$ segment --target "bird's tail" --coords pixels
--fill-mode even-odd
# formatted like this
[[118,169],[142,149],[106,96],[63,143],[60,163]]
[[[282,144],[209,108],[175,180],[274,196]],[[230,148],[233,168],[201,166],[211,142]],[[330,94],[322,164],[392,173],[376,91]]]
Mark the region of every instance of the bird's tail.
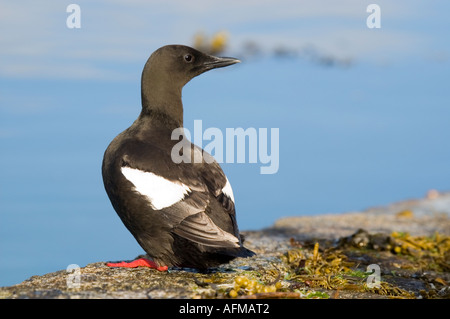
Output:
[[247,248],[243,246],[239,247],[241,248],[228,249],[224,251],[220,251],[219,253],[229,256],[234,257],[238,257],[245,258],[254,256],[256,253]]
[[240,250],[240,255],[239,253],[238,257],[248,258],[246,257],[251,257],[257,254],[251,250],[246,248],[242,246],[242,248]]
[[239,235],[241,243],[241,247],[238,250],[238,255],[237,253],[236,257],[241,257],[245,258],[247,257],[251,257],[257,254],[255,253],[249,249],[248,249],[242,245],[245,241],[245,237],[244,235],[240,233]]

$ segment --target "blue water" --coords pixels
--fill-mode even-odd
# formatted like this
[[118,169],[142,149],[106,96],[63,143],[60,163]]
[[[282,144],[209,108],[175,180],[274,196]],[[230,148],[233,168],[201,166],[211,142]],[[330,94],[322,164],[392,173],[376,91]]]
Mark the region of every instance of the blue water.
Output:
[[[191,81],[184,89],[185,126],[193,131],[194,120],[202,120],[203,127],[230,128],[279,128],[279,171],[272,175],[260,175],[261,163],[222,163],[232,185],[236,201],[239,226],[243,231],[269,227],[277,219],[284,216],[336,213],[367,208],[409,198],[423,197],[428,189],[450,190],[450,75],[449,63],[410,58],[404,61],[382,66],[360,61],[349,67],[320,67],[302,60],[263,58],[205,74]],[[103,189],[100,169],[103,153],[110,141],[133,122],[140,110],[140,80],[141,64],[127,65],[131,75],[130,80],[28,80],[0,79],[0,139],[2,154],[0,158],[0,286],[15,284],[31,276],[63,269],[74,263],[82,266],[95,261],[130,259],[143,252],[116,216]]]

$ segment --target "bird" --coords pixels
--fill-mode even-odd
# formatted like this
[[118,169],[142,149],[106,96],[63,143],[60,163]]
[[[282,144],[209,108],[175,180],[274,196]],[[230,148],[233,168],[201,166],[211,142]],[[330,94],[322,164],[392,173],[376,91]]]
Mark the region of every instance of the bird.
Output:
[[135,267],[144,266],[164,271],[171,267],[182,267],[203,270],[225,264],[238,257],[247,258],[256,254],[244,246],[244,236],[239,232],[233,192],[229,180],[216,160],[204,150],[188,141],[188,146],[181,151],[190,150],[192,155],[202,154],[201,160],[187,161],[173,161],[173,149],[180,140],[172,139],[172,133],[183,128],[183,115],[182,88],[193,78],[207,71],[232,65],[242,61],[235,58],[214,56],[185,45],[166,45],[152,52],[143,69],[141,79],[141,112],[132,125],[114,138],[105,151],[102,164],[102,175],[105,189],[112,205],[117,214],[149,258],[145,257],[128,262],[106,263],[111,267]]

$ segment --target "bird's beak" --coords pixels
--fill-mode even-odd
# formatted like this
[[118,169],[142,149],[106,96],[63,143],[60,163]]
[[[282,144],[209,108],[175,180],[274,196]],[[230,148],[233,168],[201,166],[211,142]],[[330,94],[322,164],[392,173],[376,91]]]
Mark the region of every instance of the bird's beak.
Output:
[[233,64],[240,63],[241,61],[235,58],[227,57],[221,57],[209,56],[203,64],[203,67],[206,69],[203,71],[207,71],[215,68],[219,68],[228,66]]

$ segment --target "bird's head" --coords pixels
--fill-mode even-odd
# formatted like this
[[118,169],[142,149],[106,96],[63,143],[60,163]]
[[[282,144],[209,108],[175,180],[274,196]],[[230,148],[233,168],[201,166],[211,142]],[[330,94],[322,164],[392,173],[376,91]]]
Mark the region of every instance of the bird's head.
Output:
[[149,73],[149,75],[170,79],[172,85],[183,86],[193,78],[207,71],[217,68],[225,67],[240,62],[238,59],[226,57],[218,57],[207,54],[190,47],[182,45],[167,45],[158,49],[151,55],[146,64],[144,69],[144,73]]
[[178,104],[181,104],[181,93],[183,86],[193,78],[207,71],[217,68],[225,67],[240,62],[238,59],[226,57],[218,57],[207,54],[190,47],[182,45],[167,45],[156,50],[149,58],[143,70],[141,83],[142,89],[142,105],[144,110],[151,109],[168,114],[179,122],[180,112]]

